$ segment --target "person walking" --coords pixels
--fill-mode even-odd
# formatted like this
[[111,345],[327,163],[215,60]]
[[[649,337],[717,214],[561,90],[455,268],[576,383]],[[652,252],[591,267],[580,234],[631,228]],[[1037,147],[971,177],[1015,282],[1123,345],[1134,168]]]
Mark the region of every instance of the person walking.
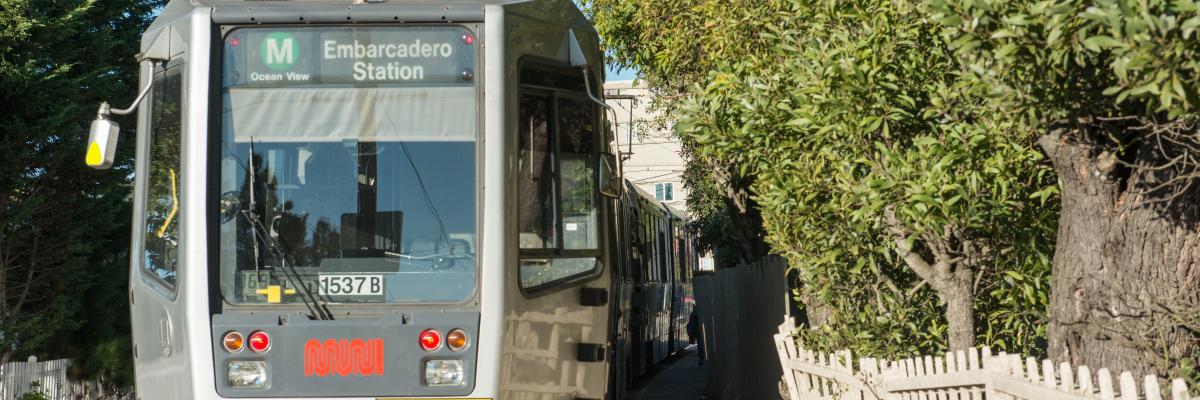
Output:
[[698,311],[694,308],[693,308],[686,327],[690,343],[695,344],[698,350],[698,364],[703,366],[706,358],[705,347],[703,342],[702,327],[699,320]]

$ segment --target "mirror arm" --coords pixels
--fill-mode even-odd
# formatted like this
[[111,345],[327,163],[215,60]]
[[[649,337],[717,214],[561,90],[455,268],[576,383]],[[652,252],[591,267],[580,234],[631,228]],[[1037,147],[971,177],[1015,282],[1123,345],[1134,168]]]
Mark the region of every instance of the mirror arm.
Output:
[[[106,102],[102,102],[97,113],[99,117],[106,117],[112,115],[128,115],[138,108],[138,107],[153,88],[154,84],[154,79],[151,77],[146,85],[138,95],[131,105],[127,108],[123,109],[112,109],[110,105]],[[151,59],[151,72],[157,66],[158,60]]]
[[[609,105],[603,100],[593,94],[590,82],[590,69],[585,65],[581,67],[584,78],[585,88],[589,99],[604,108],[613,115],[612,123],[617,124],[617,115],[615,109]],[[619,156],[620,150],[619,136],[615,130],[612,135],[614,144],[618,153],[617,158],[617,172],[618,178],[623,178],[623,159]],[[617,191],[620,193],[624,191],[624,184],[622,183]]]

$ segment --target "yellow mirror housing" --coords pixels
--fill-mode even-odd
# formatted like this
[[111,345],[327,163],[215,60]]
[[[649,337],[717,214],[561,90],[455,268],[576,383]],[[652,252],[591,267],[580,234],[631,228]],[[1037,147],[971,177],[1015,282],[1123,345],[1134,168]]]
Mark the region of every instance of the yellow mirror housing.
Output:
[[85,159],[85,163],[90,167],[96,169],[108,169],[113,165],[115,158],[116,146],[118,141],[119,125],[107,117],[107,115],[102,114],[93,121],[90,128],[89,137]]

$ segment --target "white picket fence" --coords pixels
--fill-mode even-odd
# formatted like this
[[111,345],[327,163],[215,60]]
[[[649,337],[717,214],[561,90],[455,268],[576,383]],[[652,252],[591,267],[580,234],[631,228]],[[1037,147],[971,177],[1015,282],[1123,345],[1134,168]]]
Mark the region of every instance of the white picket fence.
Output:
[[782,324],[775,339],[784,378],[791,400],[946,400],[1038,400],[1049,399],[1082,400],[1091,399],[1114,400],[1165,400],[1188,400],[1192,398],[1184,381],[1180,379],[1171,380],[1169,393],[1163,393],[1157,376],[1146,376],[1139,383],[1129,371],[1121,373],[1116,382],[1107,369],[1102,368],[1093,373],[1086,365],[1075,369],[1066,363],[1056,365],[1048,360],[1038,361],[1033,358],[1003,352],[993,355],[988,347],[948,353],[943,356],[928,356],[894,360],[868,358],[854,359],[852,354],[845,350],[829,354],[814,352],[797,346],[794,339],[794,323],[789,320]]
[[62,359],[40,362],[34,357],[30,357],[28,362],[11,362],[0,366],[0,400],[21,399],[27,393],[38,392],[45,398],[51,400],[92,400],[111,399],[115,400],[136,398],[132,392],[108,390],[101,383],[92,381],[76,381],[68,378],[67,371],[70,366],[70,360]]

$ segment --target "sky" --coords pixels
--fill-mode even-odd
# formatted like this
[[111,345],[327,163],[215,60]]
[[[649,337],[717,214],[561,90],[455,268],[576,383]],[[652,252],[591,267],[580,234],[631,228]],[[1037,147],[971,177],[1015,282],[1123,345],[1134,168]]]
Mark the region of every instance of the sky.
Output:
[[631,80],[636,78],[637,71],[630,69],[625,69],[618,72],[616,66],[610,64],[607,68],[606,75],[605,74],[606,81],[610,81]]

